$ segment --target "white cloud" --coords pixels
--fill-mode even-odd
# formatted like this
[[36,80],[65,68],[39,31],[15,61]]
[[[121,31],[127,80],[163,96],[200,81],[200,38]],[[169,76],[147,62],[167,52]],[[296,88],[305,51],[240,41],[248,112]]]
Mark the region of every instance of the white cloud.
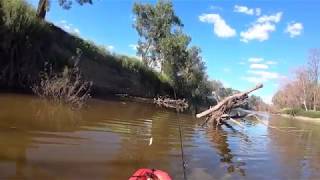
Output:
[[129,44],[129,46],[132,50],[136,51],[138,46],[137,44]]
[[80,30],[77,28],[73,26],[74,25],[69,23],[65,20],[62,20],[59,22],[55,24],[60,27],[64,30],[69,33],[78,35],[79,37],[80,33]]
[[[247,71],[247,76],[241,78],[249,82],[254,83],[262,83],[281,78],[284,76],[280,76],[277,72],[268,71],[267,69],[270,67],[267,65],[267,62],[272,62],[272,64],[276,64],[275,63],[274,61],[268,61],[265,63],[254,63],[250,64],[249,68],[252,69]],[[260,62],[264,60],[261,58],[251,58],[255,61],[259,61]]]
[[279,74],[275,72],[266,71],[264,70],[248,70],[248,72],[247,70],[248,74],[253,75],[261,79],[263,81],[261,82],[267,81],[271,79],[275,79],[279,78]]
[[264,64],[251,64],[250,67],[250,69],[267,69],[270,67],[268,65]]
[[214,33],[219,37],[223,38],[227,38],[236,36],[236,31],[226,23],[224,19],[218,14],[201,14],[203,15],[199,16],[199,20],[202,22],[213,24],[214,28]]
[[272,22],[276,23],[280,22],[282,16],[282,12],[279,12],[275,14],[269,16],[265,15],[258,18],[257,22],[260,23]]
[[262,64],[261,62],[265,62],[263,64],[268,65],[275,65],[279,63],[277,61],[273,61],[269,60],[267,62],[264,58],[256,57],[252,57],[248,59],[248,62],[252,64],[255,63],[257,63]]
[[274,61],[266,61],[266,64],[269,65],[275,65],[279,63],[275,61]]
[[234,12],[244,13],[245,14],[250,15],[254,15],[254,9],[253,8],[249,8],[245,6],[235,5],[234,8]]
[[289,33],[290,37],[293,38],[300,35],[302,32],[303,28],[303,24],[302,23],[298,23],[292,22],[288,24],[286,29],[285,32],[288,33]]
[[243,31],[240,33],[241,39],[239,40],[246,43],[252,40],[257,40],[261,42],[269,39],[270,35],[270,33],[276,30],[276,23],[280,22],[282,16],[282,12],[278,12],[278,13],[268,16],[265,15],[257,19],[256,22],[251,25],[246,31]]
[[260,8],[256,8],[255,11],[256,11],[256,15],[259,16],[261,15],[261,9]]
[[255,24],[246,31],[245,32],[241,32],[240,35],[242,37],[241,40],[243,42],[248,42],[251,40],[265,41],[265,40],[269,39],[269,33],[275,31],[275,25],[270,23],[266,23],[262,24]]
[[245,6],[237,5],[235,5],[234,8],[234,12],[243,13],[249,15],[255,15],[260,16],[261,12],[261,9],[259,8],[249,8]]
[[253,58],[249,58],[248,61],[248,62],[255,63],[261,62],[265,59],[261,58],[251,57]]

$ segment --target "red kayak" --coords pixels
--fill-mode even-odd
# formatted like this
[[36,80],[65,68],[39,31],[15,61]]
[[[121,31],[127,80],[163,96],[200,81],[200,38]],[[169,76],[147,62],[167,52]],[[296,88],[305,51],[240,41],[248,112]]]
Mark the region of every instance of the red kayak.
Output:
[[159,170],[152,169],[140,168],[142,169],[138,169],[129,179],[130,180],[172,180],[172,178],[166,172]]

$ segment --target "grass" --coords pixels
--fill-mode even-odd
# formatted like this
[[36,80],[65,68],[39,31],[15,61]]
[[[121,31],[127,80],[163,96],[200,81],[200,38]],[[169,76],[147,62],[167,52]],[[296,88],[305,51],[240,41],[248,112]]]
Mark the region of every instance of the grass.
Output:
[[287,108],[282,110],[282,113],[290,115],[300,116],[312,118],[320,118],[320,111],[316,111],[310,110],[311,111],[306,111],[302,109],[296,108]]

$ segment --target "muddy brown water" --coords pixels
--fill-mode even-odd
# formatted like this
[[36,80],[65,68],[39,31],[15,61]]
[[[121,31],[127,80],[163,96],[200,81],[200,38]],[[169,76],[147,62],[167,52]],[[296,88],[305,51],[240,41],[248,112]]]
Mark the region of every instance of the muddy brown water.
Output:
[[[282,129],[269,128],[258,122],[251,120],[244,122],[244,128],[234,125],[234,129],[224,127],[220,129],[206,129],[199,126],[199,120],[194,119],[191,115],[177,113],[159,108],[153,105],[129,102],[91,100],[87,108],[75,111],[65,106],[51,104],[32,96],[12,94],[0,94],[0,179],[106,179],[115,180],[128,179],[137,168],[145,167],[165,170],[175,179],[183,179],[178,126],[178,119],[183,125],[183,137],[185,156],[187,163],[187,179],[320,179],[320,123],[309,122],[264,116],[261,118],[270,125]],[[149,146],[151,136],[153,140]]]

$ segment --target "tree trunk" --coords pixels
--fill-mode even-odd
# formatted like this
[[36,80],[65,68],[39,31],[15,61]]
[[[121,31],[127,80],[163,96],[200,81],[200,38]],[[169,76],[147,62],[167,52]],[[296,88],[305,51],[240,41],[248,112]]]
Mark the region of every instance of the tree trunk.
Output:
[[313,98],[313,110],[316,111],[316,87],[313,94],[314,97]]
[[305,111],[309,111],[308,110],[306,103],[306,100],[304,100],[303,103],[305,110]]
[[248,94],[254,91],[263,87],[263,84],[258,84],[257,86],[251,89],[244,92],[235,94],[231,96],[227,97],[221,101],[216,105],[207,110],[197,114],[196,117],[199,118],[206,116],[216,111],[221,111],[219,110],[224,109],[224,111],[220,113],[222,114],[226,114],[226,113],[225,109],[230,110],[236,106],[240,103],[241,104],[244,100],[248,98]]
[[39,0],[37,11],[37,17],[41,19],[45,19],[46,13],[47,12],[48,0]]

